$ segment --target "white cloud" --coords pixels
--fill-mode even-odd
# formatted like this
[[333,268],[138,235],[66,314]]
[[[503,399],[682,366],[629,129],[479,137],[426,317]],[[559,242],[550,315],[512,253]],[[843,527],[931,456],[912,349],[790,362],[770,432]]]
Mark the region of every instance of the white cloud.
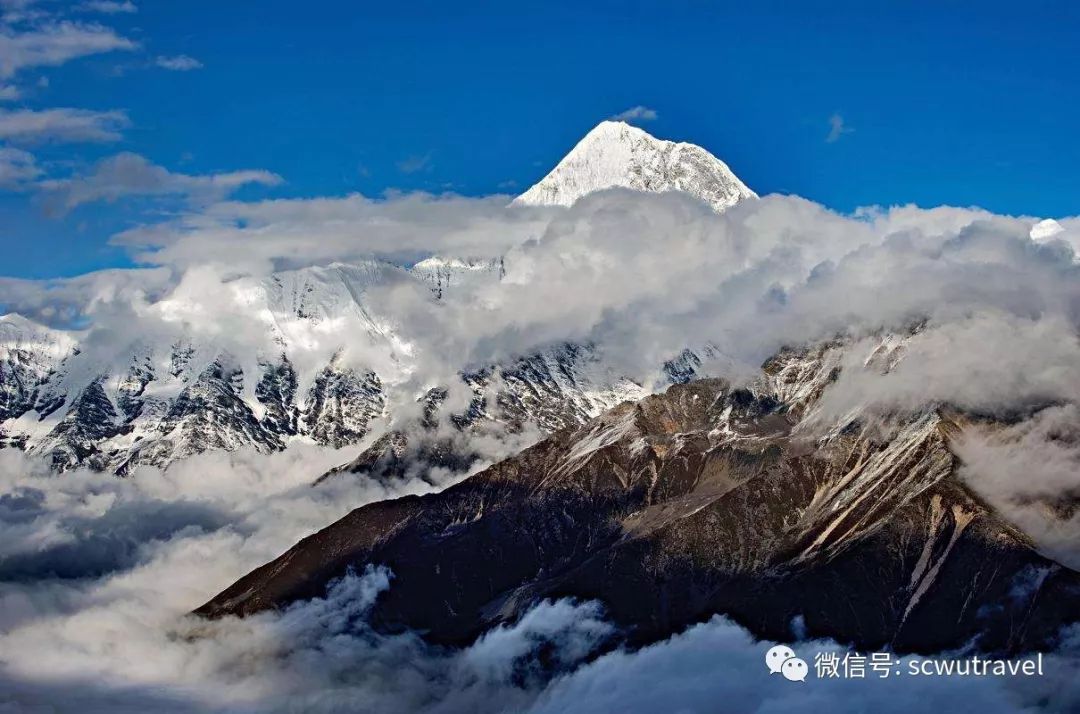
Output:
[[548,714],[571,711],[581,714],[602,714],[615,711],[637,714],[660,711],[685,712],[737,711],[773,714],[824,711],[855,714],[870,711],[895,714],[927,711],[930,702],[934,711],[966,710],[997,714],[1038,711],[1066,713],[1080,701],[1080,690],[1072,678],[1077,670],[1075,655],[1046,657],[1046,677],[1038,681],[1001,678],[923,677],[915,680],[907,672],[913,658],[896,658],[903,675],[884,678],[870,671],[865,679],[818,679],[812,671],[815,653],[834,653],[842,659],[847,650],[827,641],[797,642],[792,645],[798,656],[811,664],[811,674],[804,683],[792,683],[768,672],[764,664],[764,654],[772,643],[755,641],[741,628],[719,617],[666,641],[632,653],[615,651],[548,685],[528,714]]
[[[995,307],[991,295],[979,295],[986,303],[969,316],[962,313],[972,310],[972,301],[959,286],[954,298],[966,306],[954,312],[948,308],[936,312],[943,316],[905,342],[903,358],[885,374],[856,368],[870,350],[854,351],[850,363],[822,398],[821,413],[833,419],[854,408],[871,408],[885,412],[917,410],[927,405],[946,404],[966,412],[1003,414],[1066,400],[1080,404],[1080,341],[1062,315],[1029,316],[1016,314],[1007,307],[1022,310],[1021,304],[1030,298],[1032,306],[1041,298],[1034,292],[1026,296],[1014,294]],[[938,293],[945,300],[946,290]]]
[[1033,226],[1029,234],[1032,239],[1036,241],[1047,241],[1053,239],[1065,230],[1060,223],[1053,219],[1044,219]]
[[192,175],[173,172],[153,164],[143,157],[132,153],[122,153],[97,163],[90,173],[65,179],[52,179],[38,184],[46,194],[47,203],[53,210],[64,212],[87,203],[102,201],[112,202],[128,196],[178,196],[195,203],[208,203],[219,200],[245,185],[254,184],[273,186],[281,183],[282,179],[271,172],[260,170],[247,170],[205,175]]
[[404,174],[412,174],[424,171],[430,171],[432,167],[431,162],[431,153],[423,155],[416,155],[407,157],[396,164],[399,171]]
[[0,26],[0,78],[9,78],[23,69],[41,66],[57,66],[76,58],[102,53],[136,49],[136,43],[117,34],[114,30],[101,25],[63,21],[47,24],[25,31],[16,30],[8,26]]
[[13,143],[26,144],[49,142],[106,142],[117,141],[122,138],[121,130],[129,126],[130,122],[123,110],[97,111],[69,108],[56,108],[43,110],[0,110],[0,138]]
[[37,4],[39,0],[0,0],[0,8],[3,12],[1,19],[7,23],[14,23],[34,20],[48,16],[47,12],[36,10],[33,6]]
[[1033,538],[1046,555],[1074,569],[1080,568],[1080,515],[1073,507],[1080,492],[1080,408],[1075,402],[1045,409],[1017,423],[1002,427],[974,424],[956,441],[955,448],[961,460],[960,476],[993,507]]
[[101,306],[118,303],[136,304],[141,300],[160,300],[172,285],[168,268],[150,269],[118,269],[97,271],[73,277],[50,280],[33,280],[0,276],[0,303],[8,309],[42,322],[55,322],[59,324],[70,324],[86,314],[92,314]]
[[415,193],[378,200],[355,194],[340,198],[286,199],[251,202],[227,202],[209,206],[205,210],[180,217],[175,222],[132,229],[114,237],[114,243],[147,250],[138,257],[145,262],[191,266],[206,262],[206,249],[216,251],[226,264],[263,266],[272,263],[296,266],[354,260],[379,255],[407,261],[427,257],[434,251],[445,251],[455,255],[496,255],[542,232],[551,212],[543,209],[508,210],[504,197],[476,199]]
[[189,71],[202,68],[203,64],[195,58],[185,55],[179,55],[175,56],[158,56],[155,61],[156,66],[173,71]]
[[41,173],[41,169],[37,166],[35,158],[32,154],[18,149],[7,147],[0,147],[0,188],[11,189],[24,188],[27,183],[38,177]]
[[[410,347],[410,366],[421,379],[451,378],[460,369],[505,360],[569,339],[596,344],[613,370],[648,385],[654,383],[659,365],[696,339],[722,346],[724,376],[750,376],[778,347],[849,332],[858,337],[882,329],[903,329],[921,319],[930,327],[909,344],[909,360],[887,375],[851,373],[836,383],[822,405],[838,415],[853,403],[887,411],[943,402],[990,413],[1076,393],[1073,362],[1080,362],[1068,307],[1080,289],[1073,271],[1073,255],[1065,242],[1037,245],[1027,236],[1034,222],[957,209],[922,211],[906,207],[848,218],[801,199],[775,196],[741,204],[719,216],[684,196],[611,191],[589,197],[569,209],[507,207],[503,198],[479,199],[418,194],[373,200],[362,197],[217,203],[183,214],[172,221],[127,231],[113,240],[134,250],[138,261],[164,266],[192,280],[184,299],[201,305],[240,339],[251,307],[226,299],[225,275],[260,280],[269,270],[365,260],[375,255],[405,263],[433,255],[505,257],[505,279],[456,292],[434,305],[425,284],[401,280],[365,287],[363,307]],[[111,166],[81,184],[54,188],[61,206],[141,192],[195,191],[194,201],[214,193],[202,177],[182,178],[134,158],[132,170]],[[153,324],[129,321],[128,310],[113,328],[124,334],[153,332]],[[1028,336],[1028,349],[1005,344],[1018,332]]]
[[[389,491],[375,482],[333,482],[311,489],[310,476],[344,458],[339,452],[304,446],[264,457],[245,452],[197,456],[164,472],[143,467],[124,479],[84,471],[50,479],[40,465],[17,452],[0,451],[0,656],[0,705],[5,711],[104,712],[312,712],[373,711],[401,714],[597,712],[713,711],[719,701],[735,712],[795,712],[808,710],[904,712],[922,711],[927,700],[947,710],[968,708],[992,714],[1071,712],[1078,702],[1074,637],[1066,636],[1061,654],[1045,656],[1043,678],[879,678],[870,671],[864,680],[810,680],[799,686],[768,674],[763,657],[770,645],[721,617],[636,652],[617,649],[588,661],[615,631],[596,602],[540,602],[517,623],[496,628],[460,651],[429,646],[416,633],[380,634],[367,621],[372,604],[395,586],[392,572],[377,567],[343,578],[325,596],[277,612],[206,622],[185,615],[240,574],[280,553],[296,540],[365,502],[431,490],[418,480]],[[845,653],[832,641],[793,642],[797,654],[812,663],[815,652]]]
[[[1060,244],[1038,248],[1027,237],[1031,222],[960,210],[920,211],[902,208],[854,220],[796,198],[766,197],[717,216],[685,197],[612,191],[585,199],[570,209],[508,208],[503,200],[415,194],[374,201],[361,196],[327,199],[218,203],[163,224],[129,230],[114,240],[137,250],[138,260],[183,271],[210,263],[258,275],[273,267],[300,267],[379,256],[406,262],[433,255],[506,256],[506,279],[431,307],[423,289],[408,291],[401,285],[365,294],[417,349],[443,361],[448,369],[524,353],[551,342],[573,338],[605,345],[629,376],[642,379],[695,335],[722,343],[734,364],[750,371],[784,342],[821,338],[846,329],[861,331],[903,326],[916,317],[938,318],[943,325],[973,312],[997,311],[1003,330],[1014,329],[1008,322],[1062,303],[1064,291],[1071,290],[1071,255],[1058,254]],[[97,184],[128,186],[131,181],[94,181],[74,189],[73,203],[111,195]],[[1039,327],[1050,341],[1068,325],[1046,313]],[[1003,379],[993,404],[1021,396],[1004,388],[1023,382]],[[1031,352],[1001,366],[1014,371],[1040,356]],[[962,395],[946,378],[937,398]]]
[[[880,677],[871,671],[865,679],[811,679],[797,686],[767,672],[763,656],[770,645],[721,617],[638,651],[617,650],[588,661],[614,632],[598,603],[541,602],[516,623],[498,628],[459,650],[430,647],[416,633],[380,634],[366,620],[376,599],[394,587],[392,571],[376,567],[342,579],[323,598],[244,619],[196,620],[185,614],[244,571],[281,552],[299,538],[365,502],[431,490],[417,481],[390,491],[373,482],[338,482],[311,489],[310,475],[343,457],[326,449],[300,447],[288,453],[260,456],[244,453],[195,457],[165,472],[143,467],[125,479],[81,471],[56,480],[20,453],[0,451],[0,661],[0,704],[6,711],[99,712],[309,712],[374,711],[395,714],[519,713],[714,712],[718,701],[738,712],[919,712],[928,700],[947,710],[967,709],[991,714],[1066,713],[1079,704],[1075,635],[1066,632],[1061,653],[1044,656],[1045,677]],[[798,655],[812,663],[816,651],[842,655],[848,650],[829,641],[792,643]]]
[[17,86],[13,85],[0,85],[0,101],[11,101],[19,99],[21,95],[21,92]]
[[86,11],[107,14],[132,14],[138,11],[137,6],[129,0],[90,0],[81,4],[80,8]]
[[628,122],[639,121],[652,121],[658,119],[658,111],[641,105],[637,105],[616,114],[610,117],[611,120]]
[[840,139],[843,135],[854,132],[854,129],[846,125],[843,117],[837,112],[830,116],[828,121],[830,129],[826,139],[826,143],[834,143]]
[[[160,270],[93,275],[63,282],[0,281],[0,300],[28,312],[77,311],[89,324],[87,348],[165,334],[166,307],[192,317],[188,325],[240,350],[270,339],[239,294],[274,268],[310,266],[377,255],[399,258],[438,255],[505,255],[506,278],[430,299],[426,286],[405,279],[370,286],[360,299],[368,317],[398,334],[420,379],[438,381],[463,367],[568,339],[593,342],[619,371],[648,382],[660,362],[694,340],[715,342],[725,358],[710,367],[730,376],[756,375],[760,361],[784,344],[922,325],[890,371],[868,369],[857,348],[823,398],[823,409],[837,414],[856,404],[868,414],[948,404],[985,415],[1008,416],[1014,427],[968,437],[959,448],[968,482],[994,503],[1014,502],[1045,510],[1045,500],[1074,489],[1080,428],[1077,322],[1080,282],[1071,242],[1080,221],[1060,218],[1062,239],[1040,244],[1029,237],[1035,221],[963,209],[877,208],[846,217],[799,198],[773,196],[743,203],[719,216],[684,196],[608,191],[566,208],[507,207],[504,200],[421,195],[214,203],[118,237]],[[390,492],[377,483],[340,481],[327,492],[307,485],[316,474],[349,456],[301,446],[276,455],[208,454],[180,462],[165,472],[143,468],[127,479],[84,473],[42,479],[43,466],[11,451],[0,451],[4,511],[0,508],[0,572],[17,573],[0,587],[0,657],[6,664],[2,692],[21,703],[92,710],[295,710],[452,711],[465,710],[606,711],[705,710],[722,701],[741,711],[918,711],[929,700],[999,712],[1076,710],[1075,650],[1051,659],[1046,680],[1021,683],[988,679],[813,683],[800,688],[767,676],[760,657],[768,646],[721,619],[635,653],[614,651],[547,684],[540,662],[580,657],[608,631],[594,605],[549,602],[516,627],[497,631],[461,653],[432,650],[413,634],[379,636],[364,623],[365,604],[394,581],[379,570],[347,580],[326,599],[240,621],[192,622],[182,615],[239,576],[362,502],[431,488],[413,480]],[[102,166],[73,190],[76,203],[138,193],[217,193],[204,177],[175,174],[129,154],[120,166]],[[1044,544],[1076,547],[1075,522],[1057,536],[1021,521]],[[41,578],[47,565],[70,577]],[[803,643],[809,653],[833,643]]]
[[344,580],[324,598],[279,614],[207,623],[184,615],[242,572],[286,549],[292,542],[364,503],[433,489],[418,479],[390,490],[376,483],[338,482],[310,488],[313,476],[348,457],[327,449],[304,447],[270,456],[241,453],[198,456],[164,472],[142,467],[125,479],[93,473],[71,474],[72,479],[44,479],[37,464],[10,450],[0,451],[0,534],[0,707],[18,710],[48,703],[57,711],[157,710],[162,711],[329,711],[360,706],[383,712],[407,712],[429,707],[450,713],[529,699],[531,691],[542,684],[541,659],[570,666],[589,654],[611,631],[595,604],[543,603],[515,626],[496,629],[459,653],[428,647],[415,634],[379,635],[366,624],[365,613],[393,579],[380,568]]

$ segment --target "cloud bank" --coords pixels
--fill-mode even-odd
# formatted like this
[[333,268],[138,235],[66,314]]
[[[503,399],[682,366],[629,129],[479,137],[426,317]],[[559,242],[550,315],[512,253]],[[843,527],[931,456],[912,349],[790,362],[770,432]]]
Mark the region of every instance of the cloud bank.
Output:
[[[344,578],[323,598],[241,620],[200,621],[184,614],[236,575],[286,548],[293,540],[365,502],[432,487],[414,482],[394,491],[354,481],[309,488],[310,473],[342,457],[327,450],[301,449],[268,457],[246,453],[198,456],[164,472],[143,467],[126,480],[89,472],[49,478],[18,453],[0,451],[0,544],[0,705],[14,711],[96,712],[130,711],[191,712],[503,712],[714,711],[719,701],[741,712],[773,712],[831,708],[840,711],[918,712],[929,699],[941,706],[973,706],[984,712],[1067,712],[1080,701],[1073,640],[1067,639],[1060,653],[1046,658],[1046,679],[926,679],[915,685],[901,680],[808,681],[803,687],[769,675],[762,658],[771,643],[757,642],[739,627],[720,617],[643,650],[629,652],[617,647],[619,634],[605,619],[601,604],[565,600],[540,602],[517,623],[493,630],[462,651],[428,646],[416,633],[380,634],[365,619],[374,600],[394,585],[392,573],[376,567]],[[810,662],[817,651],[844,653],[835,642],[804,642],[793,645]]]
[[[968,482],[1066,563],[1078,538],[1071,500],[1078,493],[1080,271],[1076,261],[1080,221],[1061,218],[1060,231],[1032,240],[1033,218],[998,216],[974,209],[871,209],[846,217],[799,198],[772,196],[744,202],[719,216],[688,196],[606,191],[565,209],[509,206],[506,196],[479,199],[421,194],[248,202],[214,200],[251,176],[215,182],[172,173],[131,157],[55,191],[77,203],[108,199],[135,185],[208,197],[165,221],[116,236],[147,268],[49,282],[1,281],[0,303],[48,322],[75,324],[86,354],[113,355],[125,366],[133,340],[186,335],[241,354],[282,348],[262,317],[261,286],[297,271],[343,271],[331,263],[384,259],[408,264],[429,256],[503,257],[503,279],[455,284],[437,301],[427,286],[396,267],[347,298],[394,340],[403,405],[425,384],[451,381],[460,369],[509,359],[564,340],[592,343],[615,370],[651,387],[664,360],[707,341],[717,349],[704,371],[740,381],[756,377],[761,361],[783,346],[841,337],[852,346],[839,376],[822,397],[822,414],[838,420],[853,409],[885,415],[930,408],[962,411],[972,424],[957,448]],[[141,467],[127,480],[81,472],[54,479],[19,453],[0,451],[0,657],[5,695],[14,707],[191,711],[595,711],[712,710],[719,701],[748,712],[814,709],[919,711],[927,700],[976,706],[992,712],[1068,711],[1077,705],[1074,633],[1065,633],[1046,680],[817,683],[802,689],[769,678],[760,660],[767,646],[720,619],[638,652],[602,651],[619,640],[596,603],[550,602],[461,652],[430,648],[414,633],[378,635],[363,618],[374,597],[394,584],[392,574],[377,569],[346,579],[325,598],[242,621],[197,622],[183,614],[253,567],[364,502],[434,488],[419,478],[389,485],[342,480],[312,490],[310,479],[354,455],[297,446],[277,455],[205,453],[163,471]],[[358,338],[351,330],[331,329],[292,344],[321,358]],[[865,360],[865,349],[886,332],[903,342],[888,370]],[[392,364],[376,345],[356,359]],[[828,642],[800,646],[835,650]]]

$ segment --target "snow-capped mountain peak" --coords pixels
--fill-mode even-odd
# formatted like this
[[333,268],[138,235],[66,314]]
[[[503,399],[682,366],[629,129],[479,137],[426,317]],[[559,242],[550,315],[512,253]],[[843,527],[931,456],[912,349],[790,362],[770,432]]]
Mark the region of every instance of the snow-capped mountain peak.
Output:
[[[381,428],[402,395],[394,391],[414,369],[410,347],[396,331],[397,317],[370,295],[380,287],[410,284],[437,302],[481,292],[504,277],[504,258],[434,255],[407,267],[377,259],[318,265],[230,279],[209,299],[201,280],[183,281],[146,311],[152,330],[131,344],[89,339],[92,331],[54,330],[15,314],[0,316],[0,448],[13,447],[46,456],[59,471],[84,465],[125,474],[142,463],[163,466],[201,451],[251,447],[268,453],[300,440],[336,447],[357,443],[375,428]],[[519,199],[523,203],[568,204],[587,193],[613,186],[655,192],[687,191],[720,211],[753,194],[723,163],[698,146],[655,139],[644,131],[619,122],[603,122],[586,136],[549,176]],[[604,366],[588,345],[567,344],[548,347],[512,363],[488,365],[461,378],[478,395],[468,417],[534,424],[544,432],[574,425],[627,398],[640,398],[647,389]],[[492,412],[483,411],[488,387],[499,392]],[[222,307],[231,319],[206,319],[215,306]]]
[[30,350],[42,353],[53,359],[59,359],[68,353],[75,344],[75,340],[67,333],[40,325],[16,313],[0,314],[0,359],[4,359],[17,350]]
[[604,121],[591,130],[559,163],[548,175],[517,198],[514,203],[528,205],[570,205],[583,196],[595,191],[616,187],[652,192],[683,191],[699,198],[718,211],[723,211],[741,200],[757,196],[723,162],[699,146],[657,139],[641,129],[619,121]]

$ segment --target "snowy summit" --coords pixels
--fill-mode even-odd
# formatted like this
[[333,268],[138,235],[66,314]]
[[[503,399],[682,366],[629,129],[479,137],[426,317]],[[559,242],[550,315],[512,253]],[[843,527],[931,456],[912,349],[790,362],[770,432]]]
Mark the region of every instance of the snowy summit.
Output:
[[723,162],[698,145],[657,139],[641,129],[616,121],[604,121],[587,134],[548,175],[517,198],[514,203],[528,205],[557,205],[568,206],[591,192],[616,187],[652,192],[682,191],[698,197],[717,211],[725,210],[741,200],[757,196]]

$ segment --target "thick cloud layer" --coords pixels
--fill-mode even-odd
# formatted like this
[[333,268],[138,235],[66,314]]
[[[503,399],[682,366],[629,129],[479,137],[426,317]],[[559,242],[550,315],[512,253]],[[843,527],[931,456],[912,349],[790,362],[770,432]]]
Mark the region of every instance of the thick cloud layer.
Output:
[[[685,347],[715,346],[705,370],[738,380],[756,376],[762,361],[780,347],[842,336],[855,346],[822,400],[819,418],[834,421],[851,412],[893,414],[938,406],[976,418],[957,447],[967,481],[1065,563],[1075,564],[1077,475],[1080,294],[1078,221],[1060,220],[1060,231],[1030,233],[1035,222],[972,210],[899,208],[841,216],[800,198],[776,197],[744,202],[720,216],[688,197],[610,191],[588,197],[569,209],[508,208],[505,197],[478,200],[425,196],[227,203],[120,236],[151,267],[42,284],[11,280],[0,284],[0,304],[56,325],[77,325],[84,354],[127,364],[134,341],[189,339],[243,356],[280,350],[272,324],[294,337],[291,359],[312,369],[348,342],[354,360],[393,373],[391,402],[405,408],[424,385],[452,383],[459,369],[504,360],[565,340],[590,342],[616,371],[651,386],[662,363]],[[720,701],[745,712],[814,709],[914,711],[927,701],[975,703],[989,711],[1069,710],[1079,700],[1067,686],[1076,662],[1068,639],[1041,682],[928,680],[915,686],[877,681],[799,686],[767,677],[760,661],[766,646],[719,619],[637,653],[614,652],[574,669],[615,636],[596,603],[543,603],[516,626],[495,632],[462,652],[433,650],[414,635],[378,636],[363,618],[377,594],[393,584],[392,574],[377,569],[345,579],[326,599],[241,621],[197,622],[184,614],[252,568],[364,502],[434,488],[420,478],[388,486],[342,479],[312,490],[311,479],[354,455],[299,446],[277,455],[205,454],[164,470],[140,469],[127,479],[80,472],[52,478],[38,462],[0,450],[0,689],[16,709],[171,711],[570,711],[712,711]],[[258,288],[271,272],[378,258],[409,262],[432,255],[504,258],[504,279],[463,285],[435,301],[426,285],[396,272],[363,286],[364,317],[392,340],[363,342],[349,321],[305,333],[267,313]],[[865,362],[866,349],[886,331],[900,335],[904,344],[887,370]]]
[[[535,714],[550,714],[571,711],[583,714],[602,714],[606,712],[703,712],[724,711],[778,714],[810,711],[903,713],[930,711],[967,711],[997,714],[1008,712],[1068,712],[1080,705],[1080,689],[1076,684],[1077,664],[1074,650],[1045,659],[1044,678],[1027,680],[999,678],[922,677],[914,681],[909,673],[912,656],[898,660],[902,675],[883,677],[868,668],[866,678],[817,678],[813,672],[804,683],[789,682],[769,673],[764,664],[764,655],[771,643],[754,642],[743,629],[718,617],[667,641],[633,653],[617,652],[606,656],[551,684],[529,711]],[[793,644],[797,655],[812,665],[818,653],[835,654],[842,659],[847,651],[834,643],[818,641]]]
[[[463,651],[428,646],[415,634],[380,635],[369,627],[364,616],[380,593],[394,586],[392,573],[376,567],[344,578],[324,598],[298,604],[284,612],[207,623],[185,614],[237,575],[289,546],[296,538],[366,501],[399,494],[343,482],[317,489],[307,486],[308,471],[339,459],[341,454],[306,451],[268,457],[245,454],[195,457],[166,472],[143,468],[126,480],[89,472],[49,478],[13,452],[0,452],[5,499],[0,508],[0,664],[0,706],[12,711],[94,712],[139,711],[180,712],[596,712],[715,711],[720,704],[731,711],[776,712],[814,710],[907,712],[924,710],[927,700],[942,708],[969,706],[984,712],[1069,711],[1080,702],[1072,643],[1045,661],[1045,677],[1031,680],[988,678],[925,678],[917,682],[875,679],[794,683],[769,675],[762,658],[771,643],[755,642],[744,630],[720,618],[638,652],[615,650],[581,666],[618,638],[598,603],[543,602],[512,626],[495,629]],[[811,663],[816,652],[844,652],[836,643],[805,641],[793,646]],[[27,552],[39,553],[35,570],[23,566]],[[90,560],[86,568],[71,568],[82,552]],[[104,543],[116,557],[99,558]]]
[[[697,340],[718,345],[726,373],[751,374],[776,347],[851,332],[907,328],[915,320],[935,328],[968,319],[1001,336],[1026,320],[1039,339],[1052,340],[1075,325],[1080,285],[1067,230],[1039,243],[1028,237],[1034,222],[959,209],[869,211],[848,218],[801,199],[775,196],[742,203],[720,216],[686,195],[639,195],[617,190],[591,195],[568,210],[508,207],[505,198],[471,199],[417,195],[372,200],[361,197],[217,204],[203,211],[117,237],[158,269],[51,283],[46,291],[26,282],[0,284],[0,305],[54,323],[90,324],[110,346],[187,335],[242,355],[280,351],[271,323],[279,318],[260,296],[260,283],[270,271],[379,258],[408,262],[432,255],[506,258],[504,280],[452,287],[436,302],[422,282],[384,275],[364,286],[360,301],[376,330],[395,339],[364,346],[355,325],[341,323],[352,338],[307,332],[294,341],[292,359],[320,364],[344,345],[357,362],[392,372],[397,361],[409,391],[419,382],[446,382],[460,369],[509,358],[564,340],[593,341],[629,377],[648,384],[662,362]],[[1028,370],[1030,362],[1005,364],[1001,369]]]

